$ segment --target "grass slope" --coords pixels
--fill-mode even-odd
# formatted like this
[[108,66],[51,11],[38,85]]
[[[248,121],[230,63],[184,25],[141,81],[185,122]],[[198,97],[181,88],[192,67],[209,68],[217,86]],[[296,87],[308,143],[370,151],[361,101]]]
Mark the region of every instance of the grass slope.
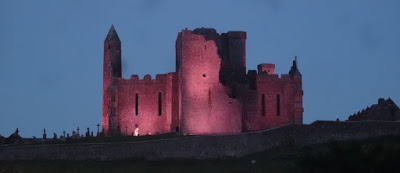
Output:
[[94,172],[98,173],[153,172],[197,172],[201,173],[222,172],[319,172],[377,172],[381,173],[388,172],[400,172],[400,167],[398,167],[400,160],[400,136],[387,136],[374,138],[341,142],[332,142],[320,145],[301,147],[289,146],[285,146],[272,149],[240,158],[234,158],[222,160],[168,160],[147,162],[149,161],[135,160],[111,161],[106,162],[86,161],[82,162],[74,161],[42,161],[38,160],[32,161],[0,162],[0,173],[7,172],[17,172],[66,173],[74,172],[75,173],[89,173]]

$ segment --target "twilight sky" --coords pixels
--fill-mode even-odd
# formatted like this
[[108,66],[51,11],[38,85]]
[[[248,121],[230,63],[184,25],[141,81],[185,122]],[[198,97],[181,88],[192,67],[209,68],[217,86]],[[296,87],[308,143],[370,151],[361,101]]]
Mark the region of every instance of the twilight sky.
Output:
[[101,122],[103,42],[112,23],[114,24],[122,42],[122,59],[123,77],[128,78],[133,74],[139,74],[141,79],[146,74],[168,73],[175,70],[175,40],[178,32],[184,28],[213,27],[220,33],[235,30],[247,31],[247,69],[256,69],[256,65],[262,63],[274,63],[278,74],[288,73],[294,56],[298,56],[300,70],[303,76],[304,102],[304,123],[310,123],[316,120],[346,120],[347,116],[376,102],[379,97],[391,98],[400,106],[400,31],[400,0],[338,0],[332,1],[310,0],[279,0],[227,1],[204,0],[190,1],[145,0],[137,1],[81,1],[77,0],[59,1],[4,0],[0,2],[0,134],[7,137],[18,127],[23,137],[41,137],[44,127],[50,135],[55,131],[59,136],[64,129],[70,133],[75,127],[96,129],[96,124]]

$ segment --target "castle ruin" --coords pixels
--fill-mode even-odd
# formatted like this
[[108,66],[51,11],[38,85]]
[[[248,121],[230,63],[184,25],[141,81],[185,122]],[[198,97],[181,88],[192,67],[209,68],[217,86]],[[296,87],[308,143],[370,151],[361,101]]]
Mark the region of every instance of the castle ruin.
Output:
[[235,31],[219,34],[214,29],[202,28],[191,30],[186,29],[179,32],[176,41],[176,71],[165,74],[157,74],[154,80],[150,75],[145,75],[143,79],[139,79],[138,75],[132,75],[129,80],[122,78],[121,59],[121,42],[113,25],[104,42],[103,91],[102,122],[103,131],[107,135],[147,135],[174,132],[179,132],[183,134],[229,134],[262,130],[289,124],[302,124],[303,120],[302,89],[302,76],[298,69],[297,60],[295,60],[288,74],[283,74],[279,77],[275,72],[275,64],[259,64],[257,70],[246,70],[246,32]]

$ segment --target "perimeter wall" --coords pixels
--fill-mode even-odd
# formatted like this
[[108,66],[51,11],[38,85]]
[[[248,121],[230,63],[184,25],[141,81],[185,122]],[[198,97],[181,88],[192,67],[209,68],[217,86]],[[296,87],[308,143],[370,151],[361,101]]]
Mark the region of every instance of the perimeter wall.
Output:
[[345,122],[323,121],[317,121],[309,125],[298,125],[294,124],[280,127],[264,131],[238,134],[232,135],[219,135],[189,136],[180,138],[149,141],[113,143],[69,144],[37,145],[13,146],[0,146],[0,160],[32,160],[36,159],[53,160],[108,160],[131,159],[160,160],[169,158],[212,159],[221,159],[229,157],[238,157],[266,150],[276,146],[293,145],[301,146],[324,143],[331,141],[337,141],[353,139],[361,139],[371,137],[387,135],[400,135],[400,122],[380,122],[376,121],[362,122]]

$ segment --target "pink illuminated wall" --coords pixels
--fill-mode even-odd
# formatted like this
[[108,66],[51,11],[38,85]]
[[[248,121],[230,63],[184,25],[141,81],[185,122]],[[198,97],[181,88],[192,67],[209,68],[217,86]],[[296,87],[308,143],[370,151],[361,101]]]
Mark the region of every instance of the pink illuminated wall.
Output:
[[254,113],[245,115],[245,124],[246,130],[251,131],[261,130],[284,125],[289,124],[302,124],[302,118],[301,120],[303,110],[302,109],[302,101],[301,76],[297,76],[298,78],[287,74],[280,77],[276,75],[259,74],[256,76],[257,86],[257,92],[253,94],[253,99],[256,99],[255,104],[249,105],[250,109],[258,110]]
[[275,65],[273,64],[259,64],[257,67],[259,72],[261,73],[263,72],[268,74],[271,75],[271,74],[275,74]]
[[239,133],[242,129],[241,105],[240,101],[229,97],[226,93],[226,88],[220,83],[219,76],[221,63],[221,59],[218,53],[218,48],[215,41],[219,36],[213,33],[207,33],[212,39],[208,40],[201,34],[196,34],[189,30],[185,30],[180,33],[178,41],[181,42],[180,52],[176,52],[179,56],[180,62],[178,73],[180,79],[182,108],[181,111],[181,123],[182,133],[187,134],[207,134],[230,133]]
[[109,32],[104,43],[103,100],[103,109],[102,126],[106,135],[132,135],[137,128],[140,135],[150,135],[177,131],[184,134],[224,134],[239,133],[243,131],[250,131],[261,130],[292,123],[301,124],[303,111],[302,102],[303,94],[301,80],[301,75],[297,68],[297,61],[294,61],[290,72],[280,77],[274,74],[275,64],[260,64],[257,71],[251,70],[246,74],[246,33],[239,31],[218,34],[214,29],[200,28],[192,31],[185,29],[180,32],[176,41],[176,72],[158,75],[154,78],[148,75],[141,79],[136,75],[132,75],[130,79],[122,79],[121,74],[121,43],[113,26]]
[[138,76],[134,75],[128,80],[120,78],[117,83],[118,87],[116,90],[116,99],[117,105],[116,114],[118,114],[118,124],[120,127],[120,132],[123,134],[127,134],[131,135],[138,126],[140,135],[166,133],[172,130],[170,126],[172,118],[172,106],[171,102],[172,92],[172,83],[175,73],[168,73],[170,74],[157,75],[155,80],[149,75],[144,76],[144,79],[139,80]]

